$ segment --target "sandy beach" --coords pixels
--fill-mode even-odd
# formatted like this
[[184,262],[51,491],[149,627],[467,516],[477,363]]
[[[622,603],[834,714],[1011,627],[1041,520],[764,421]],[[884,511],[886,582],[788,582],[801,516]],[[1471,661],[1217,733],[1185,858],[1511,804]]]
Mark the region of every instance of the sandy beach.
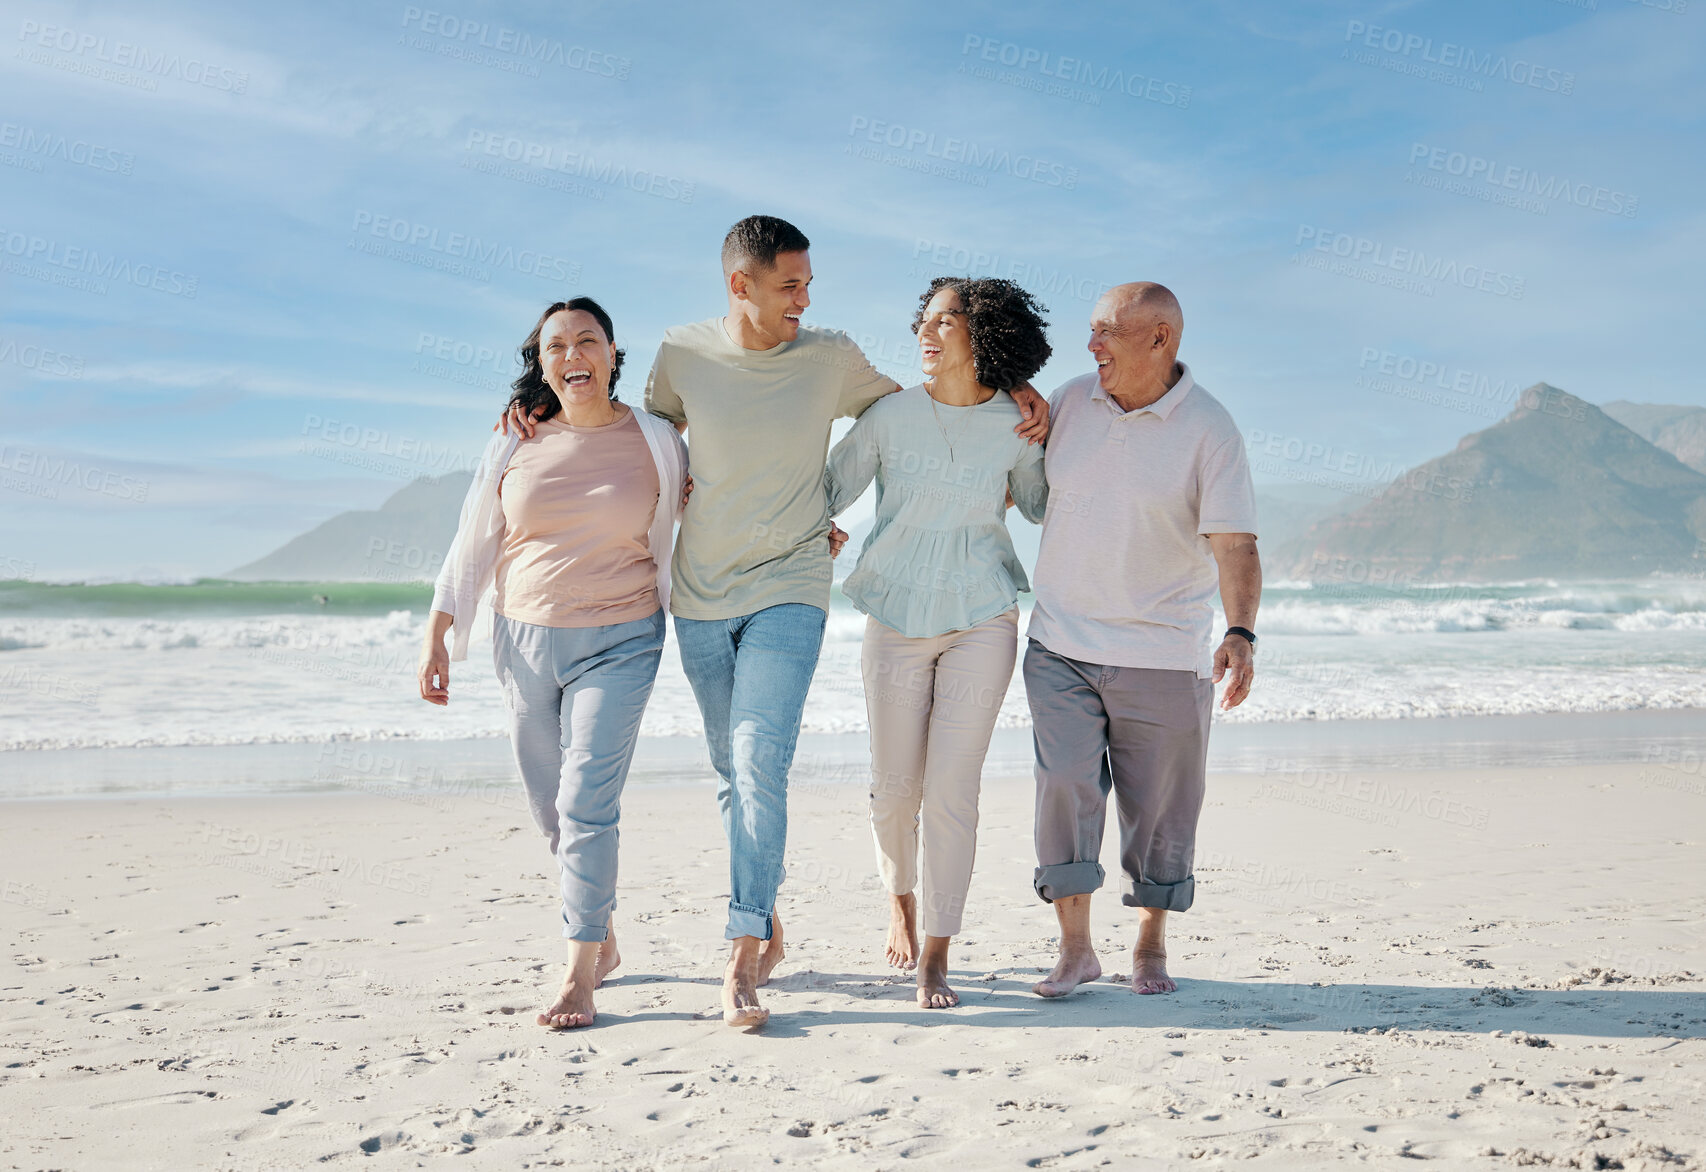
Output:
[[776,1016],[761,1035],[728,1030],[716,1012],[727,854],[708,787],[633,786],[625,803],[618,936],[624,964],[599,995],[595,1028],[551,1034],[532,1022],[561,973],[552,863],[512,792],[469,791],[452,800],[375,795],[10,802],[0,820],[0,912],[11,960],[0,994],[0,1166],[17,1169],[293,1169],[344,1162],[411,1167],[453,1153],[468,1167],[679,1168],[1185,1168],[1247,1158],[1276,1169],[1437,1159],[1442,1167],[1690,1168],[1706,1159],[1706,791],[1698,757],[1632,765],[1410,772],[1299,770],[1214,775],[1200,833],[1197,906],[1171,923],[1174,996],[1137,998],[1115,981],[1128,963],[1133,915],[1104,894],[1094,916],[1107,979],[1052,1004],[1027,991],[1052,959],[1054,916],[1031,895],[1030,780],[986,780],[977,872],[951,975],[965,1002],[957,1011],[918,1010],[909,979],[886,973],[880,954],[884,916],[857,784],[797,786],[783,899],[789,953],[766,997]]

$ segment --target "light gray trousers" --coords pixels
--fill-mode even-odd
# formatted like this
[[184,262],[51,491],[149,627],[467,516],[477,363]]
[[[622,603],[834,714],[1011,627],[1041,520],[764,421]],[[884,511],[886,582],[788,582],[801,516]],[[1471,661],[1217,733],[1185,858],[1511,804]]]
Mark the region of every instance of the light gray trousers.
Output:
[[1013,671],[1017,644],[1016,608],[964,630],[926,638],[908,638],[873,619],[868,619],[862,654],[872,753],[871,821],[881,877],[890,894],[911,894],[919,881],[922,852],[922,923],[926,936],[949,937],[959,933],[975,859],[981,774],[992,732]]
[[661,660],[665,623],[662,609],[647,618],[608,626],[553,629],[494,616],[494,661],[510,713],[510,730],[516,761],[536,824],[548,840],[559,865],[565,938],[581,941],[604,941],[615,904],[620,798],[631,763],[643,715]]
[[1092,892],[1101,886],[1105,872],[1099,862],[1109,791],[1115,795],[1121,836],[1120,861],[1126,878],[1121,900],[1125,905],[1179,911],[1188,910],[1194,898],[1193,860],[1197,824],[1203,802],[1213,683],[1189,671],[1103,666],[1056,655],[1034,639],[1029,641],[1022,668],[1032,715],[1036,762],[1036,892],[1046,901]]

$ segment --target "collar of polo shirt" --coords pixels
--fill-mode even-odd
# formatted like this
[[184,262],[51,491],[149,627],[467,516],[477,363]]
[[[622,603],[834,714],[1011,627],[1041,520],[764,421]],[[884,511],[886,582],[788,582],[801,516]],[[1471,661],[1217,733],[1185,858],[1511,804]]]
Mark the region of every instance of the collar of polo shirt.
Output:
[[1195,385],[1188,365],[1180,362],[1181,375],[1177,383],[1155,402],[1134,411],[1127,412],[1097,383],[1091,388],[1091,399],[1104,401],[1115,414],[1135,416],[1148,412],[1153,413],[1165,420]]

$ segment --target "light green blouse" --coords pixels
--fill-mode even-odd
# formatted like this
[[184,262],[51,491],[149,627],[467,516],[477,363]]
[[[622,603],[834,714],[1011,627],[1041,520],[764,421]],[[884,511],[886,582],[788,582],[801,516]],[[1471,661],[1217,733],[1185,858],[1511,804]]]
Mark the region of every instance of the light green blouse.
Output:
[[1005,391],[976,406],[956,407],[936,403],[920,384],[886,396],[871,406],[830,454],[824,482],[831,516],[839,515],[876,479],[876,518],[853,573],[843,582],[843,593],[860,610],[908,638],[924,638],[966,629],[1007,611],[1029,584],[1004,521],[1008,490],[1025,518],[1040,523],[1048,500],[1042,449],[1013,432],[1023,413]]

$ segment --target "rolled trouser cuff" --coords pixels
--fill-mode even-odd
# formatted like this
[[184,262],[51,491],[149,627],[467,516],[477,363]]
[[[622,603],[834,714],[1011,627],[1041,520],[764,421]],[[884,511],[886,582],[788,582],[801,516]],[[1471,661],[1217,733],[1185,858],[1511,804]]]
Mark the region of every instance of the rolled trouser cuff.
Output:
[[772,930],[771,915],[757,908],[739,904],[731,901],[729,905],[728,924],[725,934],[725,939],[732,940],[740,937],[751,936],[767,941],[771,938]]
[[581,942],[603,942],[608,938],[609,924],[600,924],[594,925],[570,923],[565,916],[563,928],[563,937],[568,940]]
[[1140,907],[1171,911],[1187,911],[1194,901],[1194,877],[1188,877],[1180,882],[1169,884],[1144,883],[1132,879],[1127,876],[1122,893],[1122,902],[1125,906]]
[[1099,863],[1093,860],[1036,867],[1034,877],[1034,888],[1043,902],[1053,902],[1057,899],[1094,892],[1101,886],[1105,877],[1105,871]]

